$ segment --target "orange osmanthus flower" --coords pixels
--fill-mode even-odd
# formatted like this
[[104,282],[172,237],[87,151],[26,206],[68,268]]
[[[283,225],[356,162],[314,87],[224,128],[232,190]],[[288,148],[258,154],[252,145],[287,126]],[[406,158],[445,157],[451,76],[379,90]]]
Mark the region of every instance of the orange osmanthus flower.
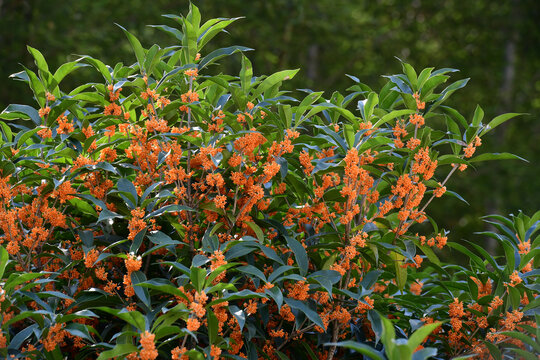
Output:
[[142,346],[142,350],[140,352],[140,356],[141,360],[155,360],[158,356],[158,352],[155,346],[154,338],[155,340],[155,335],[146,331],[141,334],[140,342]]
[[196,331],[200,328],[201,324],[196,318],[191,318],[193,317],[189,318],[188,318],[186,322],[187,324],[187,329],[192,332]]

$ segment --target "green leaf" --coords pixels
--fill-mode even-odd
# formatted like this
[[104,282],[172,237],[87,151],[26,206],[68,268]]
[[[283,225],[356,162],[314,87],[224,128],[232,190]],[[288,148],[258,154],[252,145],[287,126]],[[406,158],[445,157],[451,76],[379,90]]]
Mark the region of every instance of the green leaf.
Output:
[[216,343],[216,341],[218,337],[218,320],[216,316],[213,311],[209,310],[207,312],[208,332],[210,345]]
[[9,255],[7,251],[4,247],[0,246],[0,280],[3,279],[3,275],[6,267],[9,260]]
[[182,51],[182,55],[183,63],[187,63],[194,62],[198,50],[197,45],[197,37],[198,25],[192,23],[188,21],[184,21],[183,24],[184,35],[182,40],[182,44],[183,48]]
[[398,91],[402,94],[407,94],[411,95],[410,97],[413,101],[412,96],[413,92],[409,85],[404,82],[408,79],[403,75],[392,75],[388,76],[383,76],[383,77],[389,78],[391,82],[395,84],[396,86],[394,89]]
[[[313,116],[325,110],[331,109],[337,112],[348,120],[355,124],[357,123],[355,115],[348,110],[338,106],[331,103],[325,103],[314,104],[310,111],[301,119],[296,119],[295,124],[295,128],[299,126],[303,121],[305,119],[311,118]],[[328,126],[323,126],[326,128]]]
[[[153,190],[154,191],[158,186],[162,185],[162,182],[156,182],[147,187],[141,196],[140,200],[142,204],[143,203]],[[142,206],[144,206],[143,204]]]
[[40,71],[47,72],[49,72],[49,69],[45,59],[40,51],[36,49],[29,46],[27,46],[27,48],[30,53],[34,58],[36,65]]
[[176,38],[178,40],[182,40],[183,35],[181,31],[175,28],[169,26],[163,25],[147,25],[150,27],[156,28],[170,34]]
[[218,60],[226,56],[229,56],[237,52],[251,51],[253,49],[241,46],[230,46],[232,47],[223,48],[212,51],[211,53],[202,58],[198,66],[199,71],[200,70]]
[[19,132],[15,138],[14,142],[18,143],[17,144],[17,148],[21,148],[24,144],[25,145],[28,140],[29,139],[35,135],[39,129],[40,128],[32,128],[34,129]]
[[103,209],[100,213],[97,222],[101,222],[107,220],[109,220],[115,218],[123,218],[123,216],[119,214],[113,212],[107,209]]
[[365,100],[358,101],[358,108],[360,111],[362,118],[366,121],[370,120],[374,107],[378,104],[379,100],[378,96],[375,92],[371,92]]
[[368,345],[353,341],[350,340],[336,343],[327,343],[323,345],[328,346],[333,346],[344,347],[353,350],[374,360],[386,360],[384,356],[380,352]]
[[502,246],[504,250],[506,263],[506,269],[508,270],[508,274],[510,274],[516,269],[516,265],[520,264],[519,263],[520,257],[517,247],[516,249],[508,239],[496,237],[496,239]]
[[431,94],[435,87],[445,82],[449,77],[450,76],[442,75],[434,75],[436,76],[432,76],[427,80],[425,82],[420,90],[422,97],[424,98]]
[[151,301],[149,293],[147,288],[138,286],[135,285],[145,282],[147,280],[145,275],[144,273],[140,271],[136,271],[131,274],[131,277],[134,291],[137,296],[148,308],[151,308]]
[[426,68],[422,70],[418,77],[417,82],[417,89],[421,89],[423,87],[424,83],[429,77],[434,68],[432,67],[430,68]]
[[387,356],[388,356],[392,359],[407,360],[412,359],[412,355],[413,351],[411,351],[405,339],[398,338],[400,339],[395,339],[392,341],[394,346],[391,352],[387,350],[386,351]]
[[519,264],[518,269],[519,270],[521,271],[533,258],[537,258],[540,254],[540,248],[537,248],[530,251],[530,252],[522,256]]
[[238,265],[238,263],[230,262],[228,264],[222,265],[217,268],[208,275],[207,279],[207,283],[210,284],[212,283],[214,279],[218,277],[222,272],[228,269],[237,265]]
[[[349,148],[353,148],[355,145],[355,138],[354,140],[355,135],[355,131],[354,127],[350,124],[344,124],[343,129],[343,134],[347,142],[347,144]],[[318,166],[322,165],[325,166],[330,165],[330,164],[323,162],[318,162]],[[318,172],[314,169],[312,173]]]
[[195,267],[191,267],[190,270],[190,279],[196,291],[200,293],[203,288],[204,288],[206,275],[206,270],[204,269],[199,268]]
[[70,205],[71,204],[84,214],[87,214],[92,216],[96,216],[96,212],[93,206],[80,199],[74,198],[69,200]]
[[198,65],[192,64],[185,64],[187,65],[180,66],[175,68],[164,75],[160,80],[156,86],[155,89],[160,89],[160,87],[164,84],[165,80],[183,70],[188,69],[194,68]]
[[28,69],[23,66],[24,69],[27,76],[29,85],[33,92],[36,100],[40,106],[40,107],[44,107],[46,103],[46,99],[45,95],[46,91],[44,85],[34,72]]
[[480,106],[478,104],[477,106],[474,113],[472,122],[472,126],[476,127],[479,126],[484,116],[484,112]]
[[[22,120],[30,119],[37,125],[39,125],[43,122],[37,110],[30,106],[26,105],[10,104],[0,114],[0,118],[11,120],[17,118],[13,116],[19,116]],[[9,117],[7,116],[9,113]]]
[[415,110],[405,109],[401,109],[403,110],[395,110],[381,117],[372,127],[377,128],[389,121],[399,117],[409,115],[415,113]]
[[394,265],[396,273],[396,286],[397,284],[399,290],[403,290],[405,288],[407,277],[407,269],[408,268],[400,266],[404,263],[405,256],[394,251],[390,252],[390,256],[394,262]]
[[268,278],[268,281],[272,283],[281,275],[286,272],[292,269],[294,269],[294,267],[287,265],[284,265],[280,266],[272,272]]
[[267,298],[267,296],[261,293],[257,293],[246,289],[238,292],[235,292],[227,295],[221,298],[216,299],[211,301],[208,305],[212,306],[213,305],[227,301],[231,302],[237,300],[243,300],[253,298]]
[[152,73],[153,69],[158,61],[159,61],[163,52],[163,50],[159,48],[158,44],[154,44],[147,52],[144,61],[144,70],[146,74]]
[[283,81],[291,79],[296,75],[299,69],[294,70],[284,70],[273,74],[269,76],[265,79],[262,82],[252,94],[253,97],[256,98],[263,94],[267,90],[280,83]]
[[302,341],[302,345],[304,348],[304,349],[309,355],[311,359],[312,360],[317,360],[319,359],[317,355],[314,352],[309,346],[306,342]]
[[395,343],[394,345],[395,337],[395,331],[393,323],[387,318],[381,315],[380,314],[380,319],[382,323],[382,327],[383,329],[381,339],[386,349],[386,354],[392,354],[394,351]]
[[160,246],[161,245],[167,246],[168,245],[176,245],[181,243],[177,240],[173,240],[171,237],[164,233],[158,230],[159,231],[154,231],[149,234],[148,237],[151,241],[153,243]]
[[98,360],[103,360],[115,358],[130,354],[130,353],[139,351],[138,350],[138,349],[135,345],[126,343],[124,344],[117,344],[113,349],[102,352],[97,359]]
[[462,245],[454,242],[450,242],[446,244],[448,246],[455,249],[469,257],[479,268],[485,271],[485,266],[482,259],[478,256]]
[[76,196],[90,201],[96,206],[98,206],[102,208],[102,209],[106,209],[106,204],[102,201],[98,199],[97,199],[91,195],[85,194],[77,194]]
[[118,190],[127,194],[130,195],[130,199],[133,203],[135,208],[138,204],[139,199],[138,196],[137,191],[135,187],[131,181],[125,178],[122,178],[118,180],[117,185]]
[[437,355],[437,349],[432,347],[427,347],[429,348],[424,348],[412,353],[412,360],[425,360],[430,359],[436,355]]
[[441,110],[442,109],[455,121],[461,126],[464,128],[466,128],[469,126],[467,120],[456,110],[450,107],[446,106],[441,106]]
[[289,247],[293,252],[297,263],[299,267],[301,275],[306,276],[309,264],[307,253],[305,249],[300,242],[293,238],[286,236],[286,240]]
[[518,309],[520,305],[521,295],[520,296],[520,291],[514,287],[508,286],[508,290],[509,300],[511,300],[506,303],[506,307],[507,311],[510,306],[514,309]]
[[243,54],[242,55],[242,67],[240,73],[241,86],[243,91],[246,95],[248,94],[251,86],[251,81],[253,74],[253,67],[249,59]]
[[180,303],[175,306],[163,314],[157,317],[157,318],[153,323],[151,330],[152,333],[156,334],[156,338],[158,338],[158,334],[161,328],[167,328],[181,318],[185,319],[189,316],[190,310],[189,311],[184,303]]
[[49,274],[44,272],[42,273],[33,273],[15,274],[11,274],[3,287],[4,290],[8,293],[9,293],[11,289],[15,288],[16,286],[25,282],[30,281],[39,277],[44,276]]
[[233,245],[229,248],[225,255],[227,261],[238,258],[242,256],[246,255],[254,251],[258,248],[257,243],[253,241],[238,241]]
[[144,287],[156,290],[165,293],[180,297],[187,299],[186,295],[180,290],[177,287],[173,286],[171,282],[165,279],[153,279],[149,280],[135,284],[138,287]]
[[514,352],[521,356],[523,360],[538,360],[538,353],[533,353],[526,351],[522,349],[516,348],[510,348],[509,350]]
[[240,266],[235,269],[246,274],[254,275],[266,283],[268,281],[267,280],[263,272],[254,266],[250,265],[245,265],[247,266]]
[[488,349],[492,357],[496,360],[503,360],[502,355],[500,351],[497,346],[492,343],[488,341],[484,341],[484,343]]
[[297,108],[295,114],[296,121],[299,121],[302,116],[307,109],[322,96],[323,92],[319,92],[313,92],[309,94],[305,97]]
[[[77,312],[59,316],[56,321],[58,322],[56,323],[67,323],[72,321],[76,319],[82,319],[99,318],[99,316],[93,312],[89,310],[82,310]],[[79,297],[76,299],[79,300]]]
[[90,334],[88,330],[88,325],[81,324],[73,322],[70,323],[65,326],[65,330],[71,334],[71,335],[80,337],[86,340],[93,342],[94,340]]
[[53,76],[57,87],[63,79],[72,72],[82,67],[85,67],[89,65],[85,64],[82,64],[78,62],[82,59],[78,59],[78,60],[62,64],[56,71]]
[[66,294],[63,293],[58,291],[40,291],[38,294],[38,296],[43,297],[48,296],[52,296],[57,298],[69,300],[74,301],[74,299]]
[[141,72],[144,71],[143,66],[144,65],[145,53],[144,49],[141,44],[139,40],[132,34],[123,27],[120,25],[115,23],[116,25],[122,29],[129,41],[131,45],[137,59]]
[[409,348],[413,353],[435,329],[443,323],[440,322],[436,322],[429,324],[427,324],[418,329],[409,337],[408,342]]
[[306,302],[288,298],[285,298],[285,303],[291,307],[291,308],[296,309],[301,312],[305,314],[311,321],[320,327],[324,329],[325,328],[324,324],[321,319],[317,312],[313,310],[308,306]]
[[283,260],[279,257],[275,250],[267,246],[261,244],[257,244],[260,249],[266,257],[273,260],[282,265],[284,264]]
[[471,163],[484,161],[497,160],[505,160],[509,159],[516,160],[521,160],[527,162],[529,161],[527,160],[514,154],[503,152],[505,153],[487,153],[481,154],[472,158],[468,160]]
[[172,205],[161,206],[159,209],[152,212],[148,214],[143,219],[147,219],[161,215],[165,213],[171,212],[186,211],[195,211],[191,208],[186,206],[180,205],[176,205],[170,204]]
[[80,60],[84,60],[97,69],[108,82],[108,83],[112,84],[112,78],[111,74],[107,68],[107,66],[100,60],[91,57],[86,55],[83,55]]
[[18,350],[25,340],[29,338],[32,334],[32,333],[38,329],[38,324],[34,324],[25,328],[24,328],[11,338],[11,341],[9,342],[8,349],[13,349]]
[[41,79],[47,87],[51,86],[53,79],[52,75],[49,70],[48,66],[45,59],[39,50],[36,49],[29,46],[26,47],[30,53],[34,58],[36,64],[38,68],[40,77]]
[[[13,134],[9,126],[5,122],[1,121],[0,122],[0,126],[2,129],[3,134],[5,139],[7,142],[11,142],[13,139]],[[0,113],[0,118],[2,118],[2,116]],[[2,139],[0,136],[0,141],[2,141]]]
[[508,120],[517,116],[525,115],[526,114],[518,113],[505,113],[507,114],[503,114],[496,117],[488,123],[486,127],[484,128],[480,134],[480,136],[481,136],[495,128]]
[[196,6],[192,3],[190,3],[189,10],[189,12],[186,18],[186,19],[197,31],[199,28],[201,19],[201,15],[199,10],[197,6]]
[[246,315],[244,311],[237,306],[235,305],[229,305],[228,307],[230,312],[236,319],[241,330],[242,330],[245,324],[246,319]]
[[264,234],[262,230],[258,225],[253,222],[246,222],[246,223],[255,233],[259,241],[262,242],[264,241]]
[[280,310],[283,304],[284,298],[282,293],[279,287],[278,286],[274,286],[274,287],[265,290],[265,294],[266,294],[274,300],[278,308],[278,310]]
[[470,79],[471,78],[467,78],[465,79],[459,80],[451,84],[441,92],[441,94],[434,104],[430,107],[430,111],[434,110],[435,108],[451,96],[451,94],[452,94],[459,89],[463,88],[467,84]]
[[402,66],[405,73],[407,77],[413,88],[413,90],[417,88],[418,80],[416,72],[412,66],[410,64],[402,62]]
[[120,310],[111,308],[104,306],[100,307],[96,307],[95,309],[100,310],[109,314],[111,314],[123,320],[136,328],[142,332],[146,329],[146,324],[144,316],[138,311],[128,311],[125,309]]
[[332,295],[332,285],[338,282],[342,277],[340,273],[336,271],[332,270],[320,270],[311,274],[306,278],[312,279],[318,283],[328,292],[331,297]]
[[130,252],[137,253],[139,249],[146,234],[148,227],[146,227],[140,231],[136,234],[130,247]]
[[540,345],[538,341],[527,335],[526,334],[515,331],[504,331],[499,333],[519,340],[525,343],[534,348],[537,353],[540,354]]
[[242,18],[237,16],[237,18],[225,19],[211,19],[219,21],[210,26],[211,20],[207,21],[200,29],[201,34],[199,34],[199,50],[203,48],[206,44],[220,32],[229,25],[233,22]]
[[438,257],[437,256],[429,246],[425,245],[418,245],[419,247],[422,251],[428,258],[431,262],[437,264],[435,265],[441,266],[441,263]]
[[276,354],[278,355],[281,360],[290,360],[290,358],[288,356],[281,352],[276,350]]
[[374,331],[375,335],[375,342],[378,344],[383,332],[383,325],[381,317],[381,314],[374,310],[368,310],[367,315],[368,313],[367,317],[371,324],[372,330]]

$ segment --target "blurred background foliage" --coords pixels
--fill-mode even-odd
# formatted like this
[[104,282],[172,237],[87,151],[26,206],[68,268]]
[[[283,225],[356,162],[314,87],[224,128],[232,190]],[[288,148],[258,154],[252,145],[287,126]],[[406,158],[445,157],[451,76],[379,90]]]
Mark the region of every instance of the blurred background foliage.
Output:
[[[396,56],[411,64],[418,70],[427,67],[460,69],[452,79],[471,77],[469,85],[452,97],[450,103],[470,119],[477,103],[482,106],[488,120],[503,112],[523,112],[529,114],[503,125],[486,137],[479,151],[512,152],[530,161],[498,161],[457,175],[448,185],[466,199],[470,206],[447,196],[431,204],[431,213],[440,226],[452,231],[450,239],[475,238],[472,232],[484,230],[480,216],[494,213],[505,214],[523,212],[531,214],[540,208],[540,195],[540,0],[473,1],[453,0],[438,1],[424,0],[280,0],[258,1],[234,0],[194,1],[205,19],[217,17],[246,17],[230,27],[230,34],[222,34],[214,42],[213,47],[241,45],[256,49],[249,55],[257,75],[271,73],[284,69],[301,68],[301,73],[288,84],[290,89],[307,88],[325,91],[328,98],[334,90],[343,91],[354,83],[344,74],[354,75],[377,91],[382,83],[381,76],[402,72]],[[0,0],[0,110],[11,103],[33,104],[27,85],[10,80],[8,75],[22,70],[21,65],[34,68],[32,59],[25,49],[27,44],[40,49],[52,68],[79,57],[73,54],[88,54],[112,65],[121,61],[127,64],[134,62],[130,47],[122,32],[114,23],[120,24],[136,35],[146,47],[156,42],[162,45],[176,45],[172,37],[146,24],[175,24],[172,20],[161,17],[162,13],[187,14],[188,1],[158,0],[80,0],[68,2],[61,0]],[[82,69],[63,82],[64,91],[93,80],[93,70]],[[240,55],[226,62],[218,70],[238,74]]]

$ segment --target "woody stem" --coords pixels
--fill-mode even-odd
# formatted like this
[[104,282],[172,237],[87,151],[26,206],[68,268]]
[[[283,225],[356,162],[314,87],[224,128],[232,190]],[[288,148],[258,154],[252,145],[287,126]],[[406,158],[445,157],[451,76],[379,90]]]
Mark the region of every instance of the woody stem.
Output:
[[[337,320],[334,320],[334,325],[332,339],[332,343],[336,343],[338,339],[339,335],[339,324]],[[328,355],[327,360],[332,360],[334,357],[336,350],[337,346],[333,344],[329,351]]]
[[[457,164],[456,166],[454,166],[447,176],[441,184],[441,187],[444,186],[451,176],[456,170],[458,168]],[[423,212],[431,202],[434,199],[435,195],[432,195],[425,205],[424,205],[420,211]]]

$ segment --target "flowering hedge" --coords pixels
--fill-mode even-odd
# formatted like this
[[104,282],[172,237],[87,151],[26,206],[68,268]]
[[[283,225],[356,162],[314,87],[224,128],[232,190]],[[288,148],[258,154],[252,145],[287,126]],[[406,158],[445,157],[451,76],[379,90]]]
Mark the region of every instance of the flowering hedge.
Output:
[[[387,83],[378,93],[353,76],[348,95],[335,92],[326,100],[321,92],[309,91],[298,100],[280,86],[295,75],[298,70],[284,70],[268,76],[255,76],[245,47],[234,46],[205,53],[205,45],[236,19],[213,19],[201,24],[200,12],[193,4],[187,17],[168,15],[179,27],[154,26],[172,35],[180,45],[164,48],[154,45],[147,49],[123,27],[137,60],[133,65],[111,67],[88,55],[62,65],[53,74],[39,51],[28,46],[38,70],[25,69],[12,77],[28,83],[39,106],[10,105],[1,113],[0,174],[0,356],[24,359],[332,359],[413,359],[465,357],[498,358],[512,354],[534,358],[540,347],[535,333],[538,321],[538,267],[539,237],[533,240],[540,216],[487,217],[499,233],[484,233],[500,242],[506,257],[494,258],[474,242],[466,246],[448,241],[448,232],[438,227],[426,210],[442,196],[462,197],[446,188],[450,175],[486,160],[518,158],[511,154],[476,154],[483,135],[517,114],[503,114],[484,124],[482,108],[478,107],[470,121],[445,103],[452,93],[467,85],[467,78],[441,87],[456,70],[427,68],[418,73],[408,64],[402,63],[404,73],[387,77]],[[63,77],[86,65],[102,74],[104,82],[84,84],[68,92],[59,89]],[[239,75],[204,75],[220,58],[241,52],[242,60]],[[451,248],[471,258],[469,267],[442,263],[436,254]]]

